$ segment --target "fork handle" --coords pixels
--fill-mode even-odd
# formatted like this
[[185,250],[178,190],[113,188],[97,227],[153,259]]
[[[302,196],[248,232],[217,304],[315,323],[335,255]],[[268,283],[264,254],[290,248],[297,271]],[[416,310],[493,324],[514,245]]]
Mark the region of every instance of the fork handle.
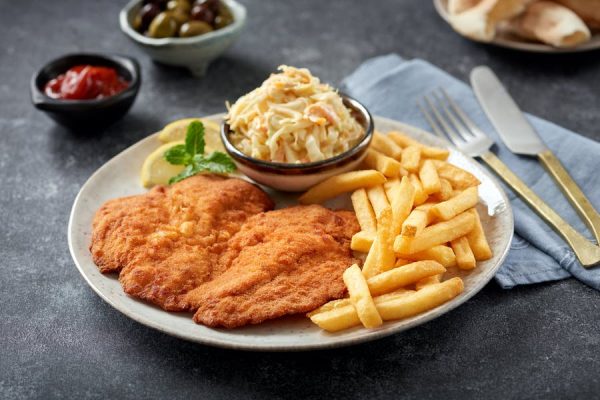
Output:
[[598,243],[600,244],[600,215],[595,209],[591,203],[569,174],[558,159],[549,149],[537,155],[539,159],[545,168],[554,179],[564,194],[593,233]]
[[505,181],[518,195],[570,245],[581,264],[587,268],[596,265],[600,263],[600,247],[591,243],[582,235],[574,229],[539,197],[498,158],[493,153],[489,151],[480,156],[491,169]]

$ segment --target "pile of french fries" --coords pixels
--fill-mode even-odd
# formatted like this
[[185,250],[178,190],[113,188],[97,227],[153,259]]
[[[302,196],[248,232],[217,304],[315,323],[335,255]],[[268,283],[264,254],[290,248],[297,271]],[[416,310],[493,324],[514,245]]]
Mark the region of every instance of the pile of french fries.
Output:
[[472,174],[447,162],[449,150],[427,146],[400,132],[375,133],[363,165],[366,169],[342,174],[328,179],[307,191],[299,199],[302,204],[320,203],[343,193],[352,192],[351,199],[361,230],[353,236],[351,246],[353,250],[366,254],[362,268],[355,264],[349,267],[342,275],[350,297],[332,301],[309,313],[308,317],[322,329],[332,332],[338,331],[362,324],[365,328],[376,328],[385,321],[406,318],[427,311],[448,301],[460,294],[464,288],[463,282],[459,277],[443,280],[444,273],[450,268],[470,270],[476,267],[477,262],[491,258],[492,252],[485,236],[477,209],[479,180]]

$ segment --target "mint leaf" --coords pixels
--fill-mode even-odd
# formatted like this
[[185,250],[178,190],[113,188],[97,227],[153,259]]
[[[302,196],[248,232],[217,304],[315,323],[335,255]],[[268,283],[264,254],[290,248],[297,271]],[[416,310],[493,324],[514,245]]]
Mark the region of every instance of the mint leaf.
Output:
[[207,156],[199,155],[194,156],[193,162],[195,167],[200,171],[207,171],[220,174],[224,174],[232,172],[236,170],[236,166],[230,157],[226,154],[221,152],[216,151]]
[[232,172],[236,170],[236,165],[227,154],[220,152],[214,152],[206,157],[204,155],[200,154],[195,155],[191,164],[190,164],[180,173],[169,180],[169,184],[173,184],[202,172],[208,172],[220,174],[224,174]]
[[202,172],[208,172],[220,174],[226,174],[236,170],[236,166],[232,159],[226,154],[222,152],[213,152],[207,156],[204,155],[205,146],[204,133],[204,127],[201,121],[196,120],[191,122],[188,126],[186,134],[185,144],[176,145],[168,149],[162,156],[171,164],[187,166],[183,171],[169,180],[169,184],[172,184]]
[[172,147],[166,151],[163,156],[170,164],[177,165],[188,165],[192,160],[192,156],[186,150],[186,146],[182,144],[178,145]]
[[199,154],[203,154],[205,148],[204,131],[204,127],[201,121],[195,120],[188,125],[185,142],[185,147],[188,153],[192,156]]
[[190,164],[181,172],[177,175],[170,178],[168,184],[169,182],[169,185],[173,184],[190,177],[194,175],[199,171],[194,171],[194,165]]

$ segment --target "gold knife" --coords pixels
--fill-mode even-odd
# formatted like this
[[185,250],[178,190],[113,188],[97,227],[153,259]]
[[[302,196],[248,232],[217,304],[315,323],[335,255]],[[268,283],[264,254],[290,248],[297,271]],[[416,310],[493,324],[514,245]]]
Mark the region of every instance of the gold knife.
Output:
[[506,145],[513,153],[532,156],[536,155],[541,163],[557,183],[563,193],[595,236],[597,243],[600,243],[600,215],[580,188],[565,169],[557,157],[547,147],[533,128],[526,119],[521,111],[497,77],[490,68],[483,66],[474,68],[471,74],[471,83],[475,93],[481,105],[492,124]]

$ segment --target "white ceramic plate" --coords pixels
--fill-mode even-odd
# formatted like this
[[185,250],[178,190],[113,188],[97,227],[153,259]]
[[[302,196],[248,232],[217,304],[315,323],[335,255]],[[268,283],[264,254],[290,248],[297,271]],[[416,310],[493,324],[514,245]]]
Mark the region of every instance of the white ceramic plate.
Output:
[[[574,53],[595,50],[600,48],[600,34],[593,34],[589,41],[573,48],[558,48],[541,43],[530,41],[528,40],[507,32],[498,32],[496,37],[490,44],[496,45],[500,47],[509,48],[523,51],[539,53]],[[447,22],[448,22],[449,15],[447,5],[449,0],[434,0],[435,7],[440,16]]]
[[[106,201],[113,198],[142,193],[146,190],[140,185],[139,174],[144,158],[160,145],[155,134],[144,139],[120,153],[95,172],[83,186],[74,202],[68,228],[68,237],[71,254],[80,272],[94,291],[115,308],[136,321],[171,335],[192,341],[214,346],[250,350],[275,351],[295,351],[343,346],[372,340],[400,332],[433,319],[455,308],[477,293],[492,278],[506,256],[513,233],[513,215],[508,199],[498,183],[476,161],[452,148],[450,161],[475,174],[481,181],[480,196],[487,208],[481,204],[482,222],[494,254],[492,259],[478,264],[477,268],[471,272],[458,271],[450,272],[445,276],[462,276],[465,286],[464,292],[453,300],[435,309],[411,318],[387,323],[375,330],[356,328],[333,334],[322,331],[303,316],[286,317],[258,325],[229,330],[215,329],[195,324],[190,313],[165,312],[157,307],[128,296],[123,292],[116,275],[104,275],[99,272],[93,261],[88,248],[90,243],[92,218],[97,209]],[[376,117],[375,121],[378,131],[401,130],[423,142],[432,145],[447,147],[445,142],[424,131],[392,120]],[[269,191],[279,208],[294,203],[296,195]],[[341,196],[327,205],[352,209],[348,196]],[[222,115],[209,116],[219,121]]]

